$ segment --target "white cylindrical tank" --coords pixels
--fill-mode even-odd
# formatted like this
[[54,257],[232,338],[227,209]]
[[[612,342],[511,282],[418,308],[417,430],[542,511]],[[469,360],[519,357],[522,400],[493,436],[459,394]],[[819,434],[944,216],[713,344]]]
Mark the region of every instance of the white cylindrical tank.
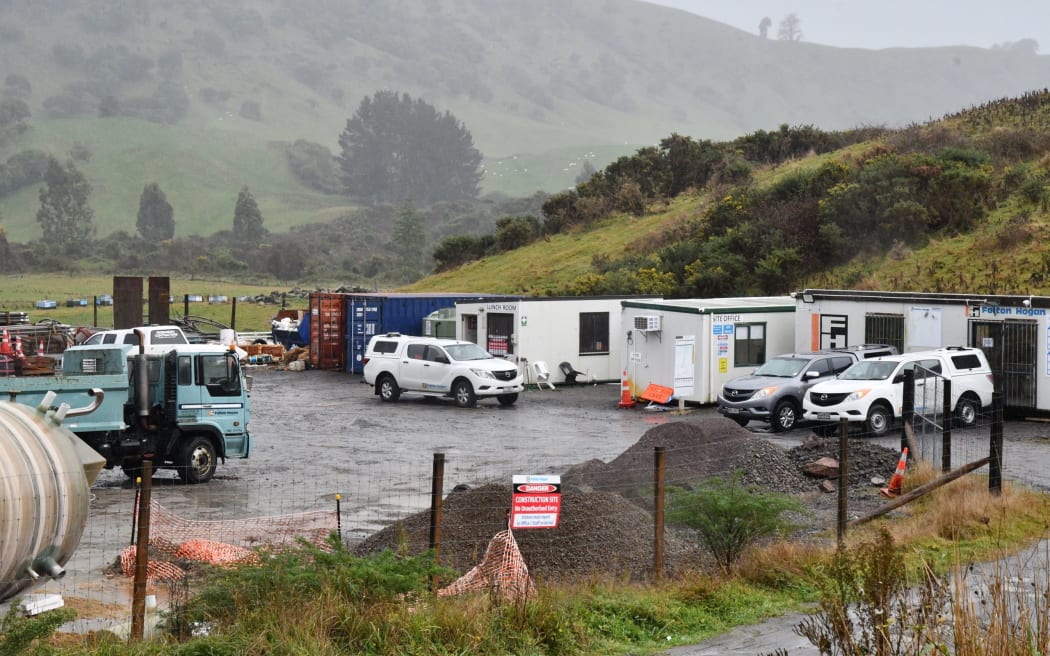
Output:
[[68,406],[63,405],[57,413],[48,409],[54,396],[49,396],[36,408],[9,401],[0,401],[0,601],[10,598],[36,582],[64,576],[63,565],[68,561],[81,539],[88,514],[89,488],[105,463],[104,459],[60,423]]

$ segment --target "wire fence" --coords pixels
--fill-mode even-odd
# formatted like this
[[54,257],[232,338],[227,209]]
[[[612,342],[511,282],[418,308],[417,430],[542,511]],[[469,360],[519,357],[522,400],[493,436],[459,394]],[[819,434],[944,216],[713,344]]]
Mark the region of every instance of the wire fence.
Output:
[[[326,401],[282,405],[257,402],[252,421],[259,422],[257,451],[248,460],[227,462],[209,484],[185,485],[170,471],[159,471],[152,479],[151,560],[170,563],[185,575],[164,577],[158,564],[146,590],[164,609],[195,591],[203,563],[241,562],[265,545],[282,544],[300,536],[316,543],[320,535],[335,531],[349,547],[363,552],[400,547],[419,552],[429,547],[434,453],[444,454],[441,562],[463,573],[480,563],[492,538],[506,529],[514,474],[559,474],[564,484],[558,528],[514,531],[515,538],[530,572],[539,580],[568,575],[652,576],[657,555],[653,511],[656,447],[664,448],[667,486],[688,485],[708,477],[742,473],[744,482],[791,494],[817,495],[817,482],[801,474],[800,461],[817,457],[819,450],[797,453],[811,436],[803,430],[790,436],[748,431],[706,409],[683,414],[615,410],[616,386],[595,386],[572,398],[530,392],[517,413],[483,408],[471,414],[421,401],[398,404],[396,416],[383,418],[374,412],[379,403],[352,388],[343,392],[354,403],[322,396]],[[87,520],[64,567],[65,575],[31,589],[34,594],[58,594],[79,614],[74,630],[95,630],[130,623],[133,594],[127,551],[137,538],[136,486],[118,470],[104,471],[91,489]],[[47,511],[73,516],[62,498],[49,499],[45,509],[16,517],[17,491],[29,486],[16,475],[1,482],[9,495],[0,501],[0,538],[37,533]],[[952,463],[969,462],[988,455],[992,416],[979,413],[975,428],[953,431]],[[851,437],[851,465],[858,466],[873,445],[886,447],[870,469],[889,479],[899,452],[900,434],[877,438]],[[697,545],[669,532],[663,547],[667,572],[710,565]],[[33,557],[51,537],[41,536],[36,546],[15,554],[5,548],[0,589],[25,575],[11,560]],[[921,457],[938,462],[936,438],[916,428]],[[835,530],[834,506],[813,520],[816,529]],[[370,404],[366,420],[353,413],[353,403]],[[544,431],[529,428],[539,416],[545,417]],[[305,429],[326,414],[324,429]],[[374,438],[364,446],[361,436],[366,431]],[[379,430],[388,420],[397,430]],[[834,453],[838,446],[830,439],[826,448]],[[863,493],[878,498],[877,486]]]

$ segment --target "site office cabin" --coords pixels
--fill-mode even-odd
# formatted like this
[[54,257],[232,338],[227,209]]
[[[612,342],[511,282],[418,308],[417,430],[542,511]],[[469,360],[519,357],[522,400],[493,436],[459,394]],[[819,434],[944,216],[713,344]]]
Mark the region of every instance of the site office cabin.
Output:
[[889,343],[903,353],[953,346],[979,347],[985,354],[994,375],[995,390],[1001,393],[1005,411],[1011,416],[1050,415],[1050,327],[1047,317],[1050,312],[1050,297],[1027,295],[1006,295],[806,289],[793,294],[796,305],[796,339],[792,350],[812,350],[867,343]]
[[577,382],[619,382],[626,356],[622,316],[622,303],[631,300],[660,300],[652,296],[594,296],[590,297],[517,297],[490,299],[474,302],[456,301],[456,339],[477,343],[492,354],[516,361],[526,374],[526,384],[535,383],[533,364],[542,360],[550,374],[550,380],[556,385],[566,380],[559,368],[560,362],[567,362],[587,376]]
[[725,381],[750,373],[772,356],[794,351],[796,302],[791,296],[666,300],[631,300],[622,302],[621,340],[624,354],[621,375],[626,377],[632,398],[640,398],[651,384],[674,389],[674,400],[700,404],[713,404]]

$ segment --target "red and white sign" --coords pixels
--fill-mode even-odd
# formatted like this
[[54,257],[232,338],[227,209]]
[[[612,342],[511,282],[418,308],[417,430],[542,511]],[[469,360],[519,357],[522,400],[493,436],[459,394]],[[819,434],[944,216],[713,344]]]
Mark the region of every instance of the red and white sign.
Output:
[[510,529],[549,528],[557,528],[561,504],[560,475],[513,475],[513,499],[510,523]]

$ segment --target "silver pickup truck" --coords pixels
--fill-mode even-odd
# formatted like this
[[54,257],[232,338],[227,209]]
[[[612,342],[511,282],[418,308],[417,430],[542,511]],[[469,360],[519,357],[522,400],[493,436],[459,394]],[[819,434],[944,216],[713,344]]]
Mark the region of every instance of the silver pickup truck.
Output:
[[745,427],[752,419],[768,423],[773,431],[778,432],[793,429],[802,417],[803,399],[807,390],[819,382],[830,380],[859,360],[896,354],[898,350],[892,346],[881,344],[867,344],[854,347],[780,355],[768,360],[751,375],[736,378],[726,383],[717,398],[718,411]]

